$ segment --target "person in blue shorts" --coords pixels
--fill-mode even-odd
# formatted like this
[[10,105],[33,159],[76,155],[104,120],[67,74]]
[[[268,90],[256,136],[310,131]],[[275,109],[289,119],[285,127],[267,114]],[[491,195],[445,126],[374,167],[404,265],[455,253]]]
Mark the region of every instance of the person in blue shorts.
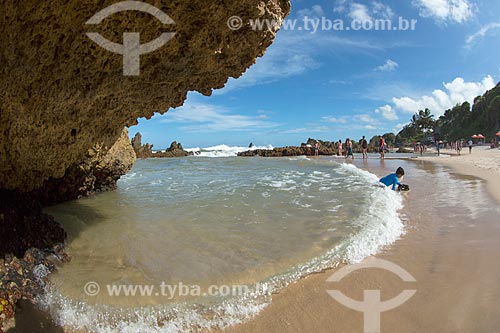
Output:
[[392,190],[396,191],[397,190],[397,186],[401,186],[401,182],[405,173],[403,168],[399,167],[396,171],[396,173],[393,173],[388,175],[378,180],[382,183],[387,186],[392,186]]

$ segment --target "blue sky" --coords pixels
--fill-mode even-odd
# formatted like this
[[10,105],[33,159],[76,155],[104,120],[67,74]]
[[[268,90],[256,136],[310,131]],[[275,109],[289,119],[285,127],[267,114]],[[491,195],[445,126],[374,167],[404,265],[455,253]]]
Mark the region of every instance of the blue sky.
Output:
[[[295,0],[288,20],[298,19],[294,29],[281,28],[274,43],[262,58],[239,79],[230,79],[225,88],[216,91],[208,98],[192,91],[183,106],[148,120],[140,118],[139,125],[130,129],[131,137],[139,130],[143,135],[143,142],[153,143],[156,149],[167,148],[172,140],[180,142],[186,147],[205,147],[221,144],[244,146],[249,144],[278,146],[297,145],[311,137],[324,140],[342,140],[399,131],[417,109],[428,107],[439,116],[448,108],[465,100],[472,101],[474,97],[493,87],[500,79],[500,0],[399,0],[355,1],[347,0],[311,1]],[[417,19],[415,31],[386,31],[364,30],[356,31],[304,30],[303,18],[316,19],[343,20],[345,26],[350,26],[351,22],[374,22],[378,19],[389,19],[397,26],[400,17],[408,20]]]

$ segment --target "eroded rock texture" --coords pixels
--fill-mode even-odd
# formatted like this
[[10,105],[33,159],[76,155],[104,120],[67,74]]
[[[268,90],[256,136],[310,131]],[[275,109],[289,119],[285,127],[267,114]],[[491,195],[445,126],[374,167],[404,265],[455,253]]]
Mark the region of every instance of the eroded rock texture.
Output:
[[[89,149],[97,144],[109,147],[118,139],[123,127],[135,124],[138,117],[150,117],[156,112],[164,113],[170,108],[182,105],[188,91],[198,91],[209,96],[213,88],[222,88],[229,77],[238,77],[261,56],[274,39],[276,30],[253,31],[248,24],[238,31],[227,29],[227,19],[235,14],[245,21],[258,18],[282,21],[291,8],[288,0],[147,0],[149,4],[154,5],[169,15],[177,24],[165,26],[149,14],[128,11],[112,15],[97,26],[89,26],[84,23],[96,13],[117,1],[63,0],[7,0],[0,2],[0,116],[0,188],[29,192],[39,187],[49,178],[61,178],[71,166],[82,162]],[[125,31],[140,32],[142,44],[155,39],[163,32],[176,32],[175,37],[164,47],[140,57],[141,76],[127,77],[122,75],[122,56],[108,51],[98,46],[86,36],[86,32],[98,32],[111,41],[121,44]]]
[[88,150],[83,162],[74,164],[69,167],[62,178],[50,178],[43,183],[43,185],[30,193],[32,198],[39,201],[44,205],[50,205],[90,195],[98,192],[112,190],[116,189],[116,185],[119,178],[131,169],[136,160],[136,156],[129,139],[127,129],[123,129],[121,136],[110,149],[100,144],[98,144]]

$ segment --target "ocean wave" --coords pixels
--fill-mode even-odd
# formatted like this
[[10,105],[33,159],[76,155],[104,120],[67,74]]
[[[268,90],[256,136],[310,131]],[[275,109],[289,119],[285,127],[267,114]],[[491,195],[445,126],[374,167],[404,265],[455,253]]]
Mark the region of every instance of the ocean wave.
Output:
[[270,145],[264,146],[254,146],[250,148],[249,147],[235,146],[229,146],[224,144],[205,148],[200,148],[198,147],[185,149],[186,151],[193,152],[194,156],[205,157],[232,157],[237,156],[238,153],[250,150],[255,150],[259,149],[270,150],[274,149],[274,147]]

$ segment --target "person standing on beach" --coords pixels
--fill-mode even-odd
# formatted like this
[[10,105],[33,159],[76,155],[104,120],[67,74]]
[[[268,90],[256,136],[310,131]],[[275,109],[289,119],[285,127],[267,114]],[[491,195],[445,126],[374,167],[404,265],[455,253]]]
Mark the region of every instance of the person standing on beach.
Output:
[[470,140],[468,141],[469,149],[469,153],[470,155],[472,151],[472,147],[473,143],[472,140]]
[[381,136],[379,148],[380,150],[380,157],[381,159],[385,159],[385,146],[386,146],[384,137],[382,136]]
[[364,135],[360,141],[360,142],[362,149],[363,155],[363,159],[368,159],[368,152],[367,154],[368,148],[368,143]]
[[338,142],[338,146],[339,156],[341,156],[342,158],[343,154],[343,147],[342,142],[340,139]]
[[462,145],[461,141],[457,141],[456,144],[456,148],[458,156],[459,155],[461,155]]
[[316,141],[314,147],[315,153],[315,157],[318,157],[319,155],[319,143],[320,142]]
[[347,151],[346,156],[346,160],[350,155],[354,160],[353,150],[353,146],[352,142],[348,137],[346,140],[346,147]]

